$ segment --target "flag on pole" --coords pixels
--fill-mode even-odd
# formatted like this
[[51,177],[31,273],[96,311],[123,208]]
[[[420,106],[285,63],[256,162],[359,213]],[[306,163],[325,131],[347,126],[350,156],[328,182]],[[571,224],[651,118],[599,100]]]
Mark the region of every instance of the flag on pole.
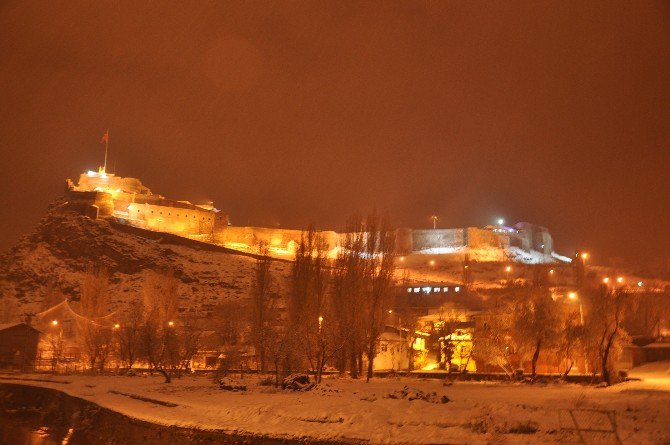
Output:
[[109,136],[108,129],[103,135],[101,139],[100,143],[107,143],[109,138]]

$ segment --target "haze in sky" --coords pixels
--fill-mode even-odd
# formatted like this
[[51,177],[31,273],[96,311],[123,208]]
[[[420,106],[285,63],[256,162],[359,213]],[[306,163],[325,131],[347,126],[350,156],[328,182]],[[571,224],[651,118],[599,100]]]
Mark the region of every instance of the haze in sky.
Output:
[[502,217],[509,222],[530,221],[550,228],[559,251],[569,255],[576,249],[590,250],[596,263],[615,256],[635,260],[669,258],[670,193],[670,6],[664,1],[560,2],[295,1],[285,2],[99,2],[7,0],[0,3],[0,222],[0,247],[4,250],[35,225],[50,203],[64,191],[65,180],[102,163],[101,135],[110,128],[110,168],[120,175],[138,177],[155,192],[174,199],[211,200],[231,216],[232,224],[302,228],[312,222],[322,229],[341,229],[349,215],[376,207],[388,212],[397,226],[432,228],[431,214],[439,215],[438,227],[484,226]]

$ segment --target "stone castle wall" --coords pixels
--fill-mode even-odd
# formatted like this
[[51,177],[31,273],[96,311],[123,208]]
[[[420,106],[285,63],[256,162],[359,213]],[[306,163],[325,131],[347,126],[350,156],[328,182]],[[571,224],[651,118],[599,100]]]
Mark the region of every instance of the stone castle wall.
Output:
[[445,229],[411,230],[412,247],[410,251],[414,252],[418,252],[436,249],[436,251],[462,248],[466,246],[466,240],[465,233],[466,229]]
[[[301,239],[302,231],[290,229],[228,226],[228,216],[210,206],[198,206],[186,201],[174,201],[152,193],[139,179],[120,177],[100,171],[82,174],[77,185],[68,180],[67,194],[69,201],[69,207],[94,218],[112,216],[140,228],[169,233],[187,237],[205,235],[209,241],[221,245],[238,245],[243,248],[252,248],[263,242],[276,252],[287,254],[293,252]],[[455,252],[463,248],[502,248],[517,247],[525,251],[534,250],[549,255],[553,252],[553,241],[548,230],[543,227],[523,222],[511,227],[464,228],[416,230],[406,228],[396,229],[396,251],[400,254],[418,253],[445,254]],[[329,252],[340,245],[343,235],[332,231],[322,231]]]

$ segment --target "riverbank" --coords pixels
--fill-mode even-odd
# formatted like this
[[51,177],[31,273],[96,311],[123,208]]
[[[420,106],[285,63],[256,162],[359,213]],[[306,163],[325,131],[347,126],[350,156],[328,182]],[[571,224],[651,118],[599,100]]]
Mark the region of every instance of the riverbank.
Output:
[[[487,443],[494,439],[514,443],[558,443],[576,439],[575,433],[566,430],[565,414],[569,409],[584,417],[582,426],[607,426],[607,411],[616,415],[616,430],[621,438],[639,443],[667,443],[670,439],[670,387],[664,384],[650,384],[642,380],[604,388],[570,384],[526,384],[493,382],[445,384],[444,380],[400,378],[375,379],[369,383],[333,377],[312,391],[295,393],[260,385],[258,377],[246,377],[243,382],[249,390],[242,392],[221,391],[209,378],[188,376],[166,386],[158,376],[53,376],[25,375],[3,376],[0,380],[4,392],[9,386],[41,389],[49,396],[44,400],[33,397],[26,388],[27,400],[40,400],[48,411],[62,412],[81,420],[79,428],[88,424],[103,427],[94,433],[107,440],[110,434],[122,444],[185,443],[325,443]],[[422,399],[413,396],[421,394],[432,396]]]
[[[93,443],[104,443],[108,445],[130,445],[134,444],[151,445],[212,444],[256,444],[279,445],[304,444],[306,440],[267,437],[262,435],[238,434],[222,431],[163,425],[134,418],[78,397],[71,396],[60,390],[37,386],[0,382],[0,413],[4,420],[15,423],[17,431],[9,433],[6,438],[0,435],[0,443],[14,443],[19,438],[26,438],[30,432],[28,425],[38,426],[52,439],[49,443],[66,443],[70,445],[87,445]],[[308,442],[320,445],[333,445],[357,443],[350,441],[330,441],[317,440]]]

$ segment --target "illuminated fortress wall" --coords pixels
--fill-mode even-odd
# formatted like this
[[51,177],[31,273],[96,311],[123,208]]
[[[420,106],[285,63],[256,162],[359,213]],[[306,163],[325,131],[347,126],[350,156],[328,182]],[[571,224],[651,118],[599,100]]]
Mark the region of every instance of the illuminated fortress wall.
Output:
[[[216,239],[218,243],[232,247],[236,245],[252,247],[257,246],[262,242],[266,244],[271,250],[284,251],[279,253],[292,254],[300,241],[302,233],[302,230],[249,227],[243,227],[229,226],[224,229],[216,232]],[[339,245],[340,235],[333,231],[322,231],[318,232],[324,237],[327,245],[327,250],[331,251]]]
[[403,246],[398,246],[403,250],[411,252],[417,252],[433,250],[438,252],[442,251],[447,252],[450,250],[461,248],[466,246],[465,229],[433,229],[423,230],[401,229],[402,230],[411,230],[411,247]]
[[100,171],[96,172],[90,171],[81,175],[76,186],[71,180],[67,181],[67,196],[71,202],[69,206],[92,217],[113,216],[131,225],[142,228],[186,236],[210,236],[226,227],[228,223],[227,215],[215,209],[211,204],[203,205],[195,205],[187,201],[174,201],[152,193],[150,189],[143,185],[139,179],[120,177]]
[[[81,175],[76,186],[71,180],[67,181],[68,207],[93,218],[111,217],[136,227],[188,237],[196,237],[201,240],[240,250],[256,251],[261,242],[268,246],[273,255],[293,255],[302,235],[302,231],[289,229],[229,226],[227,215],[214,208],[212,204],[195,205],[187,201],[176,201],[154,194],[136,178],[118,177],[101,170],[97,172],[90,171]],[[521,221],[512,227],[500,226],[418,230],[403,228],[396,230],[396,251],[400,254],[418,253],[437,254],[455,253],[462,249],[505,248],[515,247],[528,252],[532,250],[549,255],[553,252],[553,241],[549,232],[546,228]],[[332,231],[323,231],[330,257],[336,255],[343,235]]]

